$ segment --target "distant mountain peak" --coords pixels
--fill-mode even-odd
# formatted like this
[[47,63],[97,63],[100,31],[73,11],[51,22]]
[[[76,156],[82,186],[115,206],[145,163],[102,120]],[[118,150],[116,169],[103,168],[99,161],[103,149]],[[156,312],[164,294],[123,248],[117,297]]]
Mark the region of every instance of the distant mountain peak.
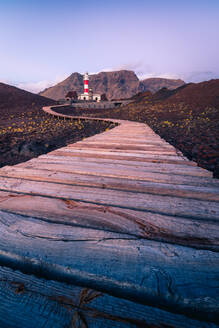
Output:
[[[101,72],[94,74],[90,74],[89,86],[97,93],[101,94],[105,93],[108,99],[114,99],[129,98],[140,92],[148,91],[155,92],[164,87],[171,89],[177,88],[185,83],[181,80],[175,80],[160,78],[152,78],[143,80],[139,80],[139,79],[133,70],[120,70],[119,71]],[[68,91],[75,91],[78,93],[83,93],[83,75],[77,72],[74,72],[68,77],[63,81],[59,83],[52,87],[48,88],[39,94],[56,100],[63,99]]]

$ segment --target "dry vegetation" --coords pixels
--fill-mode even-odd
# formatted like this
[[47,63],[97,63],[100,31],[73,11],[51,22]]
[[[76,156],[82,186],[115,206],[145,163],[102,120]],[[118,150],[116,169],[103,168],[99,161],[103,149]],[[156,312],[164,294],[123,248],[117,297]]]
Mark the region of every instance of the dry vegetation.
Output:
[[197,162],[199,166],[203,167],[214,172],[214,177],[219,177],[219,131],[218,127],[219,117],[219,80],[212,80],[212,81],[196,84],[191,84],[180,88],[175,91],[162,90],[153,96],[149,93],[141,94],[135,98],[134,102],[124,107],[106,110],[87,109],[81,110],[76,109],[72,110],[73,115],[81,115],[125,119],[143,122],[148,124],[153,130],[185,154],[188,158]]
[[11,165],[28,160],[41,154],[46,153],[60,147],[64,146],[69,143],[75,142],[89,136],[100,132],[112,126],[110,123],[103,122],[75,120],[65,120],[52,117],[42,111],[41,107],[48,105],[53,105],[58,104],[53,100],[49,99],[17,88],[0,82],[0,167],[7,165]]
[[77,120],[67,120],[55,118],[46,114],[41,110],[36,110],[21,112],[18,114],[12,114],[5,120],[0,120],[0,167],[6,165],[13,165],[17,163],[25,161],[33,157],[39,156],[41,154],[46,153],[55,149],[66,145],[102,131],[113,126],[107,122],[103,122],[75,119]]

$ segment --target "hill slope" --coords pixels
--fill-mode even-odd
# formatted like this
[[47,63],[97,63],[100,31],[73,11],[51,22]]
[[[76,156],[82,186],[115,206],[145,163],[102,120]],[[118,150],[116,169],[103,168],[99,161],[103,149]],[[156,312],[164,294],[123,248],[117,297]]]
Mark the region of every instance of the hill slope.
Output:
[[112,126],[110,122],[102,122],[102,123],[86,121],[82,122],[78,121],[73,122],[69,120],[61,120],[48,115],[42,110],[42,106],[56,104],[55,101],[17,88],[6,84],[0,83],[0,167],[6,165],[13,165],[17,163],[25,161],[31,158],[63,146],[104,130]]
[[[140,92],[146,91],[148,90],[154,92],[158,90],[163,87],[166,87],[171,89],[176,88],[185,83],[181,80],[173,80],[156,78],[152,79],[148,79],[140,81],[134,72],[126,70],[120,70],[122,71],[105,72],[101,72],[97,74],[90,75],[89,85],[93,90],[94,92],[102,94],[105,93],[109,99],[115,99],[128,98]],[[47,89],[41,92],[40,94],[47,97],[57,100],[65,97],[66,93],[70,91],[76,91],[79,93],[83,93],[83,75],[76,73],[72,73],[68,78],[54,86]]]
[[1,116],[4,115],[8,115],[12,113],[24,112],[26,110],[30,110],[38,108],[40,108],[44,105],[51,105],[55,103],[55,101],[42,96],[37,95],[3,83],[0,83],[0,110]]
[[166,100],[166,102],[171,103],[184,103],[193,106],[193,108],[197,107],[198,109],[205,108],[211,106],[215,107],[219,109],[219,79],[214,79],[212,80],[199,83],[191,83],[184,86],[173,91],[170,95]]

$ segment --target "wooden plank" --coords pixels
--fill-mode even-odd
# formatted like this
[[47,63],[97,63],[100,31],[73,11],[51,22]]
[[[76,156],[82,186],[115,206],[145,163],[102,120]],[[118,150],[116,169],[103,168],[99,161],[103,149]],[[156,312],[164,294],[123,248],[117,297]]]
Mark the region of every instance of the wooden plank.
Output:
[[[193,175],[194,179],[194,185],[213,186],[219,186],[219,180],[210,178],[212,177],[212,173],[208,171],[210,176],[205,178],[206,177],[195,178],[193,172],[201,171],[204,169],[195,165],[191,167],[187,165],[181,164],[176,165],[172,164],[164,163],[140,162],[136,161],[105,159],[107,158],[94,157],[86,158],[88,157],[56,155],[50,153],[43,155],[39,156],[38,159],[40,162],[43,161],[51,163],[66,163],[66,165],[71,163],[73,167],[75,163],[94,163],[104,165],[111,164],[117,167],[122,166],[120,167],[128,166],[138,168],[139,170],[147,168],[147,171],[154,172],[162,173],[166,173],[170,174],[170,178],[174,174],[178,175],[182,175],[186,178],[186,175]],[[26,163],[23,163],[16,165],[16,168],[21,167],[27,167]],[[193,184],[193,180],[189,179],[188,178],[187,185]],[[31,165],[36,162],[33,160],[27,162],[31,164]],[[181,183],[183,184],[183,180]]]
[[[208,249],[213,251],[217,251],[219,247],[219,237],[218,222],[212,222],[209,220],[200,220],[169,216],[132,210],[92,204],[86,204],[81,202],[43,197],[3,192],[0,191],[0,209],[14,213],[43,219],[49,222],[58,223],[66,225],[84,227],[130,235],[153,240],[203,249]],[[208,231],[208,235],[206,237],[206,231]]]
[[[102,163],[117,164],[133,166],[144,167],[142,166],[158,167],[158,164],[160,164],[160,170],[162,170],[162,168],[169,167],[169,171],[172,171],[173,169],[180,170],[180,165],[181,165],[181,169],[184,168],[188,170],[192,170],[194,168],[192,167],[197,167],[197,164],[191,165],[188,168],[187,162],[180,164],[178,164],[179,166],[175,167],[177,166],[173,164],[163,163],[155,163],[147,161],[143,162],[144,161],[140,162],[137,160],[124,160],[126,159],[121,160],[116,158],[114,159],[98,157],[99,156],[95,157],[95,156],[87,158],[82,156],[74,156],[76,155],[71,156],[70,157],[68,153],[66,157],[64,152],[63,155],[54,155],[54,152],[49,153],[38,156],[39,160],[43,159],[52,159],[63,160],[82,161]],[[58,150],[56,150],[61,152],[62,149]]]
[[143,151],[146,153],[155,153],[169,155],[176,155],[176,150],[174,149],[170,149],[161,145],[148,145],[126,144],[106,142],[106,141],[102,143],[96,142],[88,142],[84,141],[82,142],[78,142],[68,147],[71,148],[80,148],[93,149],[91,148],[98,149],[124,150]]
[[33,168],[34,169],[27,169],[17,167],[19,168],[6,168],[0,171],[0,177],[10,177],[33,181],[53,182],[59,184],[88,186],[109,189],[127,191],[133,191],[161,195],[165,195],[195,199],[214,201],[219,201],[219,183],[217,187],[203,187],[172,184],[168,183],[169,184],[160,183],[159,180],[155,182],[126,179],[122,179],[118,176],[117,178],[109,177],[102,177],[98,174],[97,176],[60,172],[62,171],[51,171]]
[[[175,148],[171,145],[163,141],[162,139],[158,140],[153,138],[153,139],[144,138],[138,139],[128,139],[123,137],[117,138],[108,137],[98,136],[98,138],[89,137],[84,139],[83,142],[84,142],[85,141],[88,145],[97,143],[101,145],[104,145],[105,143],[109,144],[118,145],[124,144],[129,146],[154,146],[163,147],[163,148],[175,150]],[[72,144],[68,145],[71,147]],[[82,144],[82,141],[80,141],[81,142]]]
[[[30,217],[23,217],[6,213],[3,213],[4,223],[0,222],[0,230],[2,238],[0,240],[0,264],[18,268],[25,273],[34,273],[43,278],[80,285],[95,289],[113,296],[126,299],[150,306],[155,306],[166,311],[189,315],[201,318],[205,317],[214,322],[218,314],[217,291],[214,284],[218,281],[218,266],[219,254],[204,250],[199,250],[150,241],[122,236],[108,232],[60,225],[44,222],[38,222]],[[195,261],[198,270],[191,270],[194,264],[191,259]],[[207,275],[209,279],[205,280]]]
[[103,205],[107,205],[112,206],[137,210],[155,212],[155,213],[194,218],[205,218],[218,220],[219,214],[219,203],[193,199],[189,199],[170,196],[163,196],[139,193],[114,190],[109,190],[101,188],[63,185],[54,183],[41,182],[37,181],[33,184],[26,180],[11,178],[0,178],[0,191],[9,191],[27,194],[30,194],[42,196],[43,195],[58,198],[71,199],[76,201],[80,201]]
[[[43,160],[48,162],[55,161],[58,163],[63,162],[72,162],[72,165],[74,162],[81,163],[79,162],[86,163],[94,163],[103,165],[112,164],[117,167],[118,165],[123,166],[129,166],[138,168],[144,170],[145,167],[149,167],[152,172],[166,172],[171,173],[176,172],[176,174],[180,174],[180,172],[185,172],[185,174],[191,172],[197,171],[201,171],[204,169],[199,167],[194,163],[196,165],[188,165],[185,163],[175,165],[175,164],[164,163],[145,161],[147,162],[141,162],[133,160],[126,160],[114,159],[98,157],[92,156],[94,157],[72,156],[65,156],[65,152],[63,155],[56,155],[50,153],[43,155],[38,157],[38,160],[41,161]],[[34,161],[27,161],[31,163]],[[19,165],[22,166],[22,163]]]
[[[160,163],[179,164],[187,165],[192,166],[197,166],[197,164],[195,163],[190,161],[186,161],[184,158],[180,158],[176,156],[169,156],[142,154],[134,154],[136,153],[130,154],[131,153],[107,152],[108,151],[103,152],[87,150],[83,150],[69,149],[71,148],[65,149],[61,148],[60,150],[53,151],[49,154],[67,156],[77,156],[90,158],[90,157],[110,159],[121,160],[138,161],[139,163],[144,162]],[[209,171],[209,176],[212,175]]]
[[[124,169],[119,167],[114,168],[113,170],[108,168],[108,166],[102,166],[101,170],[91,165],[80,165],[74,164],[70,162],[44,161],[38,161],[30,161],[21,165],[15,166],[24,169],[38,169],[39,165],[41,169],[42,169],[54,172],[61,172],[78,174],[83,175],[89,175],[103,177],[108,177],[141,181],[147,181],[164,183],[171,184],[185,184],[189,185],[193,184],[198,185],[203,181],[209,183],[209,180],[206,179],[205,174],[203,178],[202,175],[202,171],[195,171],[187,172],[189,171],[176,172],[172,172],[169,175],[168,172],[163,172],[159,173],[153,170],[153,168],[146,168],[143,172],[137,169],[133,168],[125,167]],[[198,180],[198,178],[202,178],[202,179]]]
[[98,147],[92,147],[83,143],[79,143],[81,144],[72,144],[71,147],[63,147],[62,150],[65,151],[73,152],[75,150],[87,151],[92,152],[90,151],[97,152],[107,152],[123,153],[130,155],[138,155],[147,157],[148,156],[164,156],[162,157],[167,158],[169,157],[173,159],[177,158],[182,160],[182,157],[178,156],[174,150],[174,153],[171,149],[171,151],[167,150],[168,151],[162,150],[157,149],[159,148],[154,148],[146,150],[146,148],[143,150],[139,149],[132,149],[126,146],[127,145],[121,145],[120,147],[114,146],[116,147],[106,147],[102,146]]
[[74,322],[77,328],[83,324],[90,328],[98,328],[115,327],[126,328],[127,326],[131,328],[141,327],[154,328],[164,327],[187,328],[213,328],[214,324],[200,321],[194,320],[182,315],[174,315],[168,312],[157,309],[115,297],[90,289],[58,282],[42,279],[6,268],[0,267],[0,320],[1,328],[15,327],[32,328],[34,323],[34,328],[54,328],[73,327]]
[[154,155],[169,156],[173,157],[177,156],[175,151],[155,148],[148,148],[147,150],[145,146],[144,149],[145,147],[144,151],[141,147],[128,147],[125,145],[118,146],[112,147],[104,147],[103,145],[101,149],[101,147],[89,146],[84,144],[82,145],[76,145],[73,147],[69,147],[71,152],[72,149],[81,150],[94,150],[99,152],[110,150],[110,152],[117,152],[121,150],[122,151],[137,154],[139,153],[147,155]]
[[168,143],[163,139],[162,139],[157,135],[156,135],[152,137],[147,137],[146,135],[142,136],[128,137],[124,135],[116,136],[108,135],[108,133],[104,134],[106,135],[99,134],[91,137],[85,138],[86,142],[96,142],[103,143],[104,141],[109,142],[117,143],[132,144],[139,144],[143,145],[147,144],[156,145],[163,145],[167,147],[173,148],[175,149],[173,146]]
[[146,162],[140,163],[140,164],[136,161],[126,161],[126,162],[119,160],[116,161],[93,157],[91,160],[85,157],[85,159],[83,158],[72,156],[57,156],[52,154],[50,155],[45,155],[41,156],[36,160],[29,161],[28,163],[41,163],[41,162],[50,164],[54,163],[55,164],[70,164],[74,167],[80,166],[89,168],[90,167],[98,169],[101,173],[102,169],[107,168],[112,173],[120,169],[126,172],[128,171],[146,172],[150,171],[151,172],[167,173],[170,175],[174,174],[199,176],[203,174],[209,176],[209,171],[208,171],[196,166],[180,165],[166,164]]

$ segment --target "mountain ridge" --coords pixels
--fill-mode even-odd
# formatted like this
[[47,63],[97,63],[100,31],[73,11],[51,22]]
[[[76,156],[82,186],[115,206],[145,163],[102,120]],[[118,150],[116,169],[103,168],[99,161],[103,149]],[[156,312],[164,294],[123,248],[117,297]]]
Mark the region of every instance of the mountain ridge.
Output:
[[[140,92],[147,91],[155,92],[162,88],[162,87],[166,87],[170,89],[174,89],[186,83],[183,80],[177,79],[152,78],[140,80],[134,72],[130,70],[119,70],[121,71],[102,72],[95,74],[90,75],[89,85],[95,93],[106,94],[109,99],[129,98]],[[57,100],[64,98],[66,94],[70,91],[75,91],[78,93],[83,93],[83,75],[77,72],[74,72],[68,77],[64,80],[53,86],[44,90],[39,93],[41,95],[52,99]]]

